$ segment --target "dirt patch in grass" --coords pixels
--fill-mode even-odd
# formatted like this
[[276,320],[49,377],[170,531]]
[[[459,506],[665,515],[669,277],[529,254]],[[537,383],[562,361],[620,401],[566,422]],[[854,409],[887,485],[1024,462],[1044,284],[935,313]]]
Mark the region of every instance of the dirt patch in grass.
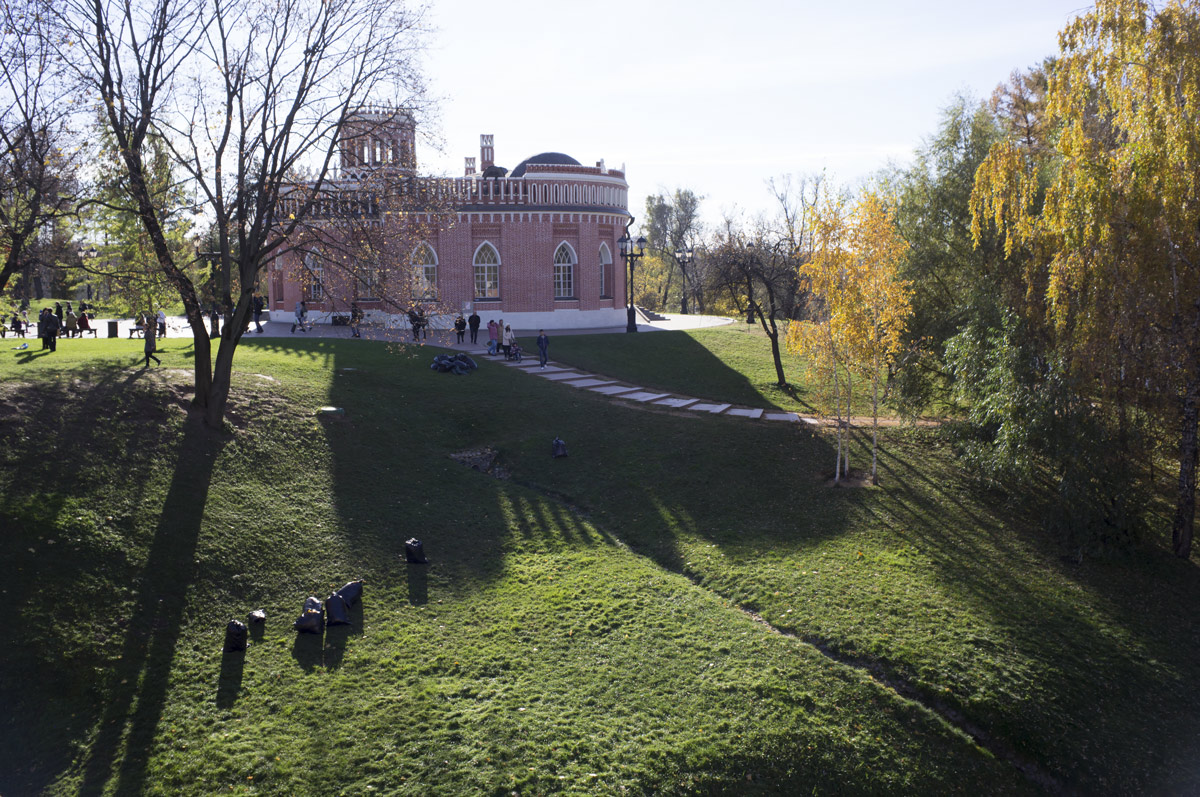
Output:
[[505,481],[510,478],[510,472],[499,463],[499,452],[490,446],[462,451],[450,455],[451,459],[458,463]]

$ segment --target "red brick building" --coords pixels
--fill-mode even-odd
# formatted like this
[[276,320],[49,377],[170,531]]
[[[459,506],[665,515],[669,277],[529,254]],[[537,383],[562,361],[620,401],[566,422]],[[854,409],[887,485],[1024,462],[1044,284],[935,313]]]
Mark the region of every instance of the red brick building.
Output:
[[[316,246],[280,256],[270,270],[269,305],[275,320],[290,320],[296,301],[307,300],[311,320],[321,323],[347,313],[353,301],[374,321],[401,321],[407,308],[378,286],[411,280],[416,287],[406,295],[432,309],[434,326],[447,326],[457,312],[477,311],[483,320],[501,317],[516,329],[592,328],[625,324],[625,279],[617,243],[629,218],[624,172],[607,168],[602,160],[589,167],[562,153],[546,152],[522,160],[511,172],[495,163],[492,135],[481,136],[478,172],[475,157],[466,158],[464,177],[424,178],[416,176],[414,123],[406,112],[382,108],[361,110],[341,131],[340,168],[312,214],[316,221],[362,215],[383,240],[395,243],[376,268],[359,269],[351,279],[347,269],[330,268],[329,255]],[[441,199],[441,212],[424,215],[405,199],[413,192]],[[410,187],[400,192],[383,192],[367,187],[382,174]],[[401,235],[396,218],[422,221],[420,234]]]

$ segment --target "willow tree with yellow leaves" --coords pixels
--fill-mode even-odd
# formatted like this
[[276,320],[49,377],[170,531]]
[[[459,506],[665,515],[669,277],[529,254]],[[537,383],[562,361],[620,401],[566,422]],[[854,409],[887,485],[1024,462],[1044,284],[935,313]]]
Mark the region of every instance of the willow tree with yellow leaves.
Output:
[[1177,556],[1188,558],[1193,535],[1200,404],[1200,6],[1175,0],[1156,8],[1140,0],[1099,0],[1093,9],[1072,21],[1060,35],[1060,54],[1050,71],[1046,97],[1046,125],[1057,133],[1053,171],[1043,176],[1033,156],[1013,140],[997,143],[977,173],[971,206],[976,240],[990,224],[1002,233],[1009,256],[1019,249],[1030,265],[1029,285],[1044,285],[1046,304],[1059,344],[1078,373],[1091,375],[1096,398],[1104,401],[1116,390],[1131,392],[1133,401],[1154,412],[1160,396],[1174,397],[1167,414],[1178,427],[1178,476],[1172,547]]
[[857,376],[871,379],[873,418],[871,481],[877,481],[878,410],[881,385],[889,365],[900,350],[905,323],[911,311],[909,284],[898,277],[898,268],[908,248],[895,226],[890,206],[878,193],[867,192],[851,208],[844,197],[825,194],[814,215],[812,226],[812,257],[799,268],[802,278],[808,282],[810,293],[810,319],[790,326],[788,348],[804,355],[817,382],[832,388],[837,429],[837,464],[834,483],[849,474],[848,449],[853,378]]

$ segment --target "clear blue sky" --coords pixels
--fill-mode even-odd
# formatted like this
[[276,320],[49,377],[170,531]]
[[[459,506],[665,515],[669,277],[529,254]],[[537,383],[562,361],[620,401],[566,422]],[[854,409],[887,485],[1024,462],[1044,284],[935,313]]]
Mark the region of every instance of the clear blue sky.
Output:
[[984,98],[1015,69],[1026,68],[1057,52],[1057,31],[1089,6],[1079,0],[1011,0],[1005,3],[941,0],[908,3],[757,0],[653,0],[622,7],[546,0],[435,0],[428,19],[434,30],[425,64],[433,94],[441,98],[437,129],[430,128],[443,150],[427,146],[419,153],[426,171],[461,175],[464,156],[477,155],[479,133],[495,134],[497,164],[511,168],[527,156],[544,151],[562,151],[589,165],[603,158],[610,167],[627,166],[633,215],[641,217],[645,196],[683,186],[705,196],[705,220],[714,224],[726,212],[772,212],[771,198],[765,184],[769,178],[824,170],[835,181],[852,186],[890,162],[904,163],[937,126],[940,111],[960,91]]

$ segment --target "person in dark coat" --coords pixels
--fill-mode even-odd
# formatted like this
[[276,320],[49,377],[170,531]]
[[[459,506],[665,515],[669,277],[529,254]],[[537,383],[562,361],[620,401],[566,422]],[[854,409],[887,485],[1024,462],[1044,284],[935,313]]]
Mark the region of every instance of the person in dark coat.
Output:
[[256,333],[263,333],[263,328],[261,324],[261,317],[263,313],[265,304],[262,296],[256,293],[253,297],[252,301],[253,315],[254,322],[256,326]]
[[60,322],[56,315],[52,312],[47,311],[45,315],[45,320],[43,326],[45,337],[46,346],[51,352],[56,351],[56,341],[62,327]]
[[548,359],[548,350],[549,340],[544,331],[539,329],[539,334],[536,340],[537,347],[539,355],[540,366],[543,370],[546,367]]
[[467,320],[470,332],[470,341],[473,345],[477,343],[477,337],[481,322],[480,318],[474,309]]
[[407,314],[412,329],[414,341],[418,341],[420,332],[420,318],[415,307],[409,310]]
[[465,342],[464,341],[467,323],[461,314],[459,314],[454,323],[454,328],[456,332],[457,338],[456,342],[460,344]]

